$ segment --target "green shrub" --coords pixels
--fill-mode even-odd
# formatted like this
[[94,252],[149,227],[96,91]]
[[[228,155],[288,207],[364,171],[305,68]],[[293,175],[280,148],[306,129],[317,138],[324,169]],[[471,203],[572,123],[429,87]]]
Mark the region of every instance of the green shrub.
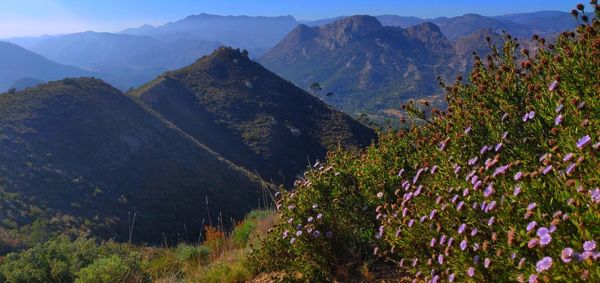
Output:
[[109,257],[99,259],[90,265],[78,271],[77,276],[76,283],[100,283],[123,282],[134,282],[133,278],[136,273],[139,274],[139,268],[136,266],[130,266],[131,262],[127,262],[117,255],[113,255]]
[[179,244],[176,249],[175,252],[179,261],[183,263],[188,262],[200,264],[202,263],[206,263],[208,259],[211,254],[210,248],[203,246],[193,246],[185,244]]
[[393,263],[399,273],[417,281],[497,282],[518,281],[543,282],[587,280],[591,282],[600,282],[597,242],[600,238],[600,98],[600,23],[596,19],[592,25],[579,27],[576,34],[564,33],[552,47],[539,38],[536,54],[520,50],[516,42],[508,37],[502,52],[494,51],[485,63],[477,57],[468,83],[460,82],[446,86],[448,111],[431,110],[427,116],[413,104],[406,105],[407,111],[426,120],[426,125],[403,131],[382,134],[377,145],[371,147],[363,154],[339,152],[330,155],[326,164],[317,164],[297,183],[294,192],[282,192],[277,201],[280,222],[251,258],[261,271],[285,271],[296,280],[319,281],[332,280],[336,266],[362,262],[375,262],[382,260]]

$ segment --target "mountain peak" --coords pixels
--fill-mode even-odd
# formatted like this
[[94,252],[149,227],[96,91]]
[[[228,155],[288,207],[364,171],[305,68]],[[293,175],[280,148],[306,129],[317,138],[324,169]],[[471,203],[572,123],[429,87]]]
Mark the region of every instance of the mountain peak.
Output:
[[352,40],[364,37],[379,31],[383,28],[382,24],[374,17],[366,15],[355,15],[338,20],[330,24],[328,24],[320,28],[320,41],[331,49],[335,49],[336,47],[343,46]]

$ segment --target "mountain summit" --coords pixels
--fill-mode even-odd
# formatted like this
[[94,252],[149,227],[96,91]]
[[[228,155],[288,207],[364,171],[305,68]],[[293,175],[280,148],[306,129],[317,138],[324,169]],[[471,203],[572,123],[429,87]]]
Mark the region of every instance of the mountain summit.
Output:
[[353,120],[348,116],[329,107],[315,97],[277,76],[249,58],[247,53],[236,49],[222,47],[210,55],[202,58],[193,64],[180,70],[166,73],[131,94],[178,127],[228,159],[251,170],[256,170],[262,177],[275,182],[290,184],[298,174],[302,173],[310,161],[323,158],[328,150],[336,149],[339,145],[348,148],[368,145],[375,136],[373,131]]

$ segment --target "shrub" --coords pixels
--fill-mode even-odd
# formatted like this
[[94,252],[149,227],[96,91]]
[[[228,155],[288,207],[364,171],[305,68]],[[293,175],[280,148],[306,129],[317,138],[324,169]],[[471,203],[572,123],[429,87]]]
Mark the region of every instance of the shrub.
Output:
[[178,260],[183,263],[188,262],[196,264],[201,264],[206,263],[209,258],[211,254],[210,248],[203,246],[193,246],[185,244],[179,244],[175,250]]
[[94,262],[93,263],[77,272],[77,276],[76,283],[100,283],[123,282],[134,282],[132,276],[135,272],[130,266],[130,264],[117,255],[112,255],[112,256],[100,259]]
[[[485,63],[476,57],[469,83],[457,82],[446,87],[448,109],[444,112],[433,109],[424,126],[382,134],[377,145],[360,155],[340,151],[329,156],[326,164],[317,164],[296,185],[295,191],[280,194],[277,205],[280,222],[252,258],[261,271],[285,271],[296,280],[320,281],[333,279],[336,265],[383,260],[394,263],[395,268],[409,280],[437,282],[443,280],[465,282],[548,281],[600,280],[597,242],[600,238],[600,164],[597,157],[600,146],[600,24],[596,19],[593,24],[579,27],[576,33],[564,33],[552,47],[539,38],[536,54],[518,57],[518,43],[508,37],[501,53],[495,50]],[[427,117],[413,105],[408,105],[406,109],[421,118]]]

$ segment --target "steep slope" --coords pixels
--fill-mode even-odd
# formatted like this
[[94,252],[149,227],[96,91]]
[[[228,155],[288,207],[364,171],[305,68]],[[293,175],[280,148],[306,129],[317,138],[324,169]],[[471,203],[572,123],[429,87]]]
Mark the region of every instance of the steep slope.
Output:
[[166,73],[131,94],[192,136],[235,163],[257,172],[264,178],[276,182],[290,184],[294,177],[305,169],[309,162],[324,158],[326,151],[334,149],[340,144],[345,147],[367,146],[374,137],[373,131],[356,122],[349,117],[328,107],[316,98],[290,83],[282,79],[248,58],[247,54],[230,48],[220,48],[214,54],[202,58],[192,65],[176,71]]
[[178,21],[168,23],[164,25],[155,27],[147,25],[137,28],[124,30],[120,33],[127,34],[150,36],[164,40],[189,39],[195,38],[211,41],[217,41],[227,45],[248,49],[253,56],[260,55],[280,41],[283,37],[295,27],[299,23],[291,16],[269,17],[233,16],[223,16],[207,14],[191,15]]
[[[99,80],[86,78],[58,81],[0,96],[0,176],[6,192],[15,194],[47,210],[53,222],[62,222],[105,238],[114,237],[120,240],[128,240],[128,220],[135,220],[132,240],[158,243],[166,239],[175,240],[179,237],[197,237],[203,222],[209,223],[208,210],[214,222],[220,215],[223,219],[238,218],[256,205],[262,187],[257,177],[225,160],[176,128],[154,116],[117,90]],[[18,225],[30,224],[33,219],[20,219]],[[11,205],[2,207],[1,215],[8,215],[6,209],[11,210]]]
[[211,52],[221,44],[199,40],[181,40],[169,43],[150,37],[120,34],[88,32],[49,37],[40,41],[30,49],[60,63],[68,64],[82,68],[107,74],[104,78],[122,89],[139,85],[153,78],[157,75],[167,70],[181,67],[191,63],[197,58]]
[[10,43],[4,42],[0,42],[0,92],[5,90],[12,86],[19,80],[30,77],[36,78],[40,80],[52,80],[61,79],[65,77],[69,77],[92,76],[93,72],[88,72],[78,68],[59,64],[51,61],[37,54]]
[[321,27],[309,27],[301,24],[283,40],[260,59],[261,63],[283,77],[293,81],[306,89],[314,82],[319,82],[323,87],[325,92],[335,93],[328,101],[350,113],[361,111],[376,111],[399,106],[402,100],[436,94],[437,87],[436,76],[446,76],[454,71],[446,63],[453,57],[452,44],[444,37],[438,27],[430,23],[425,23],[405,29],[398,27],[384,27],[376,18],[369,16],[352,16]]

